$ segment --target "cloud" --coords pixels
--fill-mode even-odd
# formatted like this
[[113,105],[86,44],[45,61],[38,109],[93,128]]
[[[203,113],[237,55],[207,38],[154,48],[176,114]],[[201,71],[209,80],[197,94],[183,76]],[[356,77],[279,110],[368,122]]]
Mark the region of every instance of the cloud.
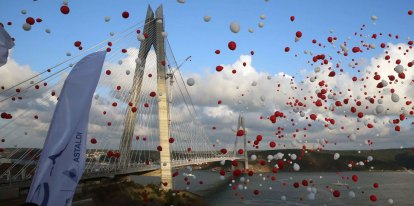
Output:
[[[409,45],[403,44],[389,44],[388,53],[379,55],[369,60],[360,60],[359,62],[364,69],[356,82],[352,80],[353,76],[348,73],[338,73],[333,77],[327,77],[332,70],[332,63],[320,67],[320,72],[308,72],[303,74],[316,80],[312,82],[308,77],[301,81],[282,73],[276,75],[260,72],[254,68],[251,56],[243,55],[233,65],[224,65],[223,72],[216,72],[213,67],[202,74],[187,74],[185,78],[193,77],[196,81],[196,85],[188,88],[196,106],[201,113],[202,124],[209,128],[216,126],[217,130],[209,130],[209,135],[229,144],[233,142],[235,134],[234,130],[239,112],[244,114],[249,133],[249,137],[252,141],[258,133],[266,137],[262,148],[267,149],[267,141],[274,140],[287,147],[293,147],[292,143],[299,141],[317,142],[325,139],[332,143],[339,143],[325,145],[329,149],[379,148],[400,147],[400,145],[413,146],[404,144],[408,141],[386,141],[393,136],[408,136],[412,128],[407,124],[400,124],[404,129],[398,133],[394,131],[395,125],[388,122],[396,118],[402,113],[409,117],[408,112],[412,110],[412,105],[406,105],[407,101],[412,101],[412,90],[411,86],[414,72],[405,65],[414,60],[414,54],[408,52],[404,54]],[[321,80],[325,82],[327,93],[327,101],[322,101],[323,106],[318,108],[315,104],[317,94],[324,88],[318,85]],[[393,81],[384,89],[377,89],[378,80],[373,79],[375,72],[388,82],[388,75],[396,76],[397,81]],[[265,118],[277,110],[283,112],[288,118],[279,120],[275,125]],[[398,58],[405,67],[405,80],[398,79],[398,75],[394,70],[395,62]],[[384,113],[377,115],[375,109],[379,102],[382,98],[382,105],[385,109]],[[396,103],[391,100],[391,87],[400,97],[400,101]],[[317,122],[306,119],[312,112],[318,115]],[[283,127],[283,138],[279,138],[275,133],[278,127]],[[347,136],[354,134],[358,137],[355,142],[351,142]],[[368,139],[374,142],[374,146],[368,146],[364,144]],[[357,118],[358,112],[364,112],[364,118]],[[323,118],[334,119],[336,124],[330,123]],[[350,112],[352,106],[358,109],[356,113]],[[343,106],[335,106],[335,101],[340,101]],[[307,107],[295,105],[297,100]],[[386,54],[391,56],[390,63],[385,58]],[[366,128],[368,124],[374,125],[373,129]],[[369,102],[370,98],[375,98],[374,103]],[[343,99],[349,99],[349,103],[345,104]],[[257,86],[252,86],[253,81],[257,82]],[[218,100],[222,101],[221,105],[216,104]],[[232,70],[237,70],[236,74],[232,74]],[[299,114],[303,112],[304,118]],[[357,106],[359,100],[361,105]],[[262,96],[265,101],[261,101]],[[259,117],[264,117],[261,121]],[[311,128],[307,124],[312,124]]]
[[[232,64],[223,65],[223,72],[218,72],[212,67],[201,73],[189,73],[184,76],[184,80],[190,77],[195,79],[195,85],[187,88],[194,104],[195,114],[189,99],[181,97],[181,92],[185,93],[183,83],[177,78],[173,88],[173,100],[171,116],[173,121],[172,135],[177,139],[172,148],[184,150],[188,147],[206,149],[214,144],[217,150],[225,147],[231,149],[234,142],[238,115],[243,113],[248,133],[248,138],[252,143],[257,135],[263,135],[263,141],[259,144],[259,149],[269,149],[268,141],[276,141],[279,149],[300,147],[304,145],[334,149],[364,149],[412,146],[412,130],[407,120],[400,124],[402,130],[398,133],[394,131],[395,124],[391,122],[402,114],[407,114],[413,109],[405,101],[412,101],[412,87],[413,71],[405,66],[414,59],[414,53],[403,54],[408,45],[402,44],[389,44],[388,53],[391,57],[389,64],[384,53],[368,60],[360,60],[364,65],[357,82],[352,80],[353,74],[337,72],[335,77],[327,77],[332,70],[332,63],[320,67],[320,72],[302,70],[302,75],[308,78],[297,79],[287,73],[274,74],[262,72],[255,68],[252,56],[243,55]],[[131,90],[134,74],[137,49],[128,48],[128,53],[120,57],[108,57],[91,108],[88,138],[98,138],[98,145],[87,144],[89,148],[103,147],[117,150],[123,131],[126,112],[130,111]],[[55,96],[51,96],[52,89],[59,94],[66,73],[39,90],[31,90],[23,95],[23,100],[1,102],[2,111],[7,111],[14,115],[13,123],[9,123],[5,120],[0,120],[1,133],[6,139],[4,146],[41,147],[57,100]],[[158,92],[156,88],[156,77],[155,52],[149,52],[139,101],[132,104],[138,108],[134,136],[139,136],[140,140],[133,140],[133,148],[138,149],[155,149],[158,144]],[[36,74],[30,67],[18,64],[11,58],[8,64],[0,70],[6,88]],[[405,68],[405,80],[392,81],[386,88],[379,89],[375,86],[383,79],[389,82],[388,75],[398,75],[394,70],[396,59],[400,59]],[[316,107],[317,94],[326,88],[327,101],[322,101],[323,107]],[[278,118],[277,123],[273,125],[267,118],[276,111],[282,111],[286,118]],[[385,113],[376,114],[375,109],[382,96]],[[391,100],[391,87],[400,97],[400,101],[396,103]],[[193,141],[197,134],[202,139],[208,136],[210,143]],[[317,114],[317,121],[309,120],[310,114]],[[358,137],[355,142],[349,140],[351,133]],[[381,76],[381,80],[374,80],[375,72]],[[364,117],[358,119],[357,112],[364,112]],[[157,93],[156,97],[148,96],[153,90]],[[358,108],[356,113],[351,113],[351,107]],[[343,106],[335,106],[336,101],[341,101]],[[318,86],[322,79],[327,86]],[[111,75],[104,74],[107,69],[111,69]],[[370,140],[375,143],[370,146],[365,143]],[[374,104],[368,101],[375,96]],[[368,129],[367,124],[372,124],[374,128]],[[328,120],[335,119],[335,125]],[[349,99],[349,103],[345,104],[344,99]],[[38,115],[39,119],[34,119],[34,115]],[[147,136],[147,142],[141,139]],[[116,101],[117,107],[111,106]],[[145,102],[151,106],[144,107]],[[125,73],[130,69],[130,75]],[[196,120],[192,117],[197,114]],[[122,59],[122,64],[117,63]],[[150,72],[154,77],[149,77]]]

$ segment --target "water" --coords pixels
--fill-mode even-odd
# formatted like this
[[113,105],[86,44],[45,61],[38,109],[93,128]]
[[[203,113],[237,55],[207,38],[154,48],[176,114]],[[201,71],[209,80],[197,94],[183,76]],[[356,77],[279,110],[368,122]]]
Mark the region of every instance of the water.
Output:
[[[263,206],[268,205],[325,205],[330,206],[353,205],[357,206],[362,205],[390,205],[388,201],[392,199],[395,205],[409,206],[414,204],[414,175],[407,172],[357,172],[325,173],[321,172],[315,173],[295,172],[297,173],[281,173],[275,174],[277,180],[273,181],[267,176],[274,175],[269,173],[257,174],[251,177],[246,190],[234,189],[228,185],[232,182],[229,178],[225,180],[220,180],[218,172],[204,171],[192,171],[196,178],[188,177],[190,181],[189,191],[202,195],[210,205],[218,206],[223,205],[227,206],[240,205],[259,205]],[[313,180],[313,184],[308,184],[318,189],[314,200],[309,200],[307,188],[300,184],[300,188],[294,188],[292,183],[297,182],[301,183],[303,179]],[[132,179],[140,184],[155,183],[159,182],[159,177],[150,177],[136,176]],[[175,185],[176,189],[187,189],[182,175],[175,178]],[[333,188],[340,191],[342,195],[338,198],[333,197],[331,189]],[[355,174],[360,178],[356,183],[351,180],[351,176]],[[370,201],[370,197],[373,193],[378,197],[376,202]],[[348,194],[352,190],[355,194],[355,198],[350,198]],[[257,189],[261,193],[258,195],[254,195],[253,191]],[[339,181],[347,185],[333,185]],[[373,187],[373,183],[379,183],[378,189]],[[281,196],[286,196],[286,200],[281,200]],[[180,171],[181,174],[186,171]],[[201,180],[203,184],[198,183]]]

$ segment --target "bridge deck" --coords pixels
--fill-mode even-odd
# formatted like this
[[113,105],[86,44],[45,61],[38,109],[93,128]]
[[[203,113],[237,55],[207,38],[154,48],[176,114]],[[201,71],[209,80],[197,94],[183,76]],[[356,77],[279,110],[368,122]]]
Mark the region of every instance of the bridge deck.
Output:
[[[160,163],[153,163],[148,165],[144,164],[139,164],[131,164],[124,168],[117,168],[117,164],[109,165],[97,165],[91,166],[85,170],[81,180],[86,180],[102,178],[112,178],[116,176],[135,174],[152,171],[160,169]],[[175,167],[181,167],[190,165],[201,164],[220,161],[224,160],[229,161],[235,160],[241,158],[227,157],[218,157],[220,158],[198,159],[194,159],[190,161],[188,160],[181,160],[173,161],[172,166]],[[31,179],[19,180],[10,180],[0,179],[0,187],[14,187],[25,188],[30,187]]]

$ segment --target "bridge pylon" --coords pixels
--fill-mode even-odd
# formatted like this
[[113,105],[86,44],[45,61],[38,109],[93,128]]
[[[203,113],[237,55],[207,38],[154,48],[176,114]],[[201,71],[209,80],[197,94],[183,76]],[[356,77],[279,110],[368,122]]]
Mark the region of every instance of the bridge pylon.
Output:
[[[168,190],[173,188],[172,175],[172,169],[170,151],[170,142],[169,144],[170,133],[169,99],[167,89],[167,80],[168,78],[165,67],[166,57],[164,37],[164,28],[163,9],[161,4],[155,12],[155,16],[150,6],[148,6],[144,28],[143,32],[146,36],[140,45],[138,57],[140,61],[137,61],[131,92],[130,100],[135,106],[139,101],[139,96],[141,92],[141,88],[146,60],[148,54],[152,46],[154,46],[157,59],[157,83],[158,105],[159,135],[161,149],[160,154],[161,181],[163,189]],[[128,167],[130,160],[131,144],[134,133],[135,123],[137,113],[127,110],[124,122],[125,127],[121,139],[119,148],[120,152],[119,167]]]
[[[248,170],[248,160],[247,143],[247,131],[245,127],[244,117],[241,113],[238,118],[238,122],[236,130],[239,131],[240,129],[243,130],[243,136],[244,156],[244,169],[247,170]],[[233,155],[235,158],[237,154],[236,147],[237,149],[237,143],[239,138],[237,136],[235,141]]]

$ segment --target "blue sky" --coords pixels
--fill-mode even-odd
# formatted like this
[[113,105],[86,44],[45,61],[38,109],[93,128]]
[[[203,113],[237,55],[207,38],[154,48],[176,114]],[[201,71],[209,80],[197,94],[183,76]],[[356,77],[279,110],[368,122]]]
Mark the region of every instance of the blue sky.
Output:
[[[69,15],[60,14],[61,1],[40,1],[1,1],[0,6],[0,22],[5,24],[9,21],[13,22],[13,26],[5,26],[10,34],[16,38],[16,45],[13,52],[13,57],[19,64],[28,64],[35,70],[42,70],[66,58],[66,52],[70,51],[73,55],[78,52],[73,45],[73,41],[80,40],[85,49],[108,37],[110,31],[119,32],[145,18],[146,9],[149,3],[154,9],[162,3],[164,7],[166,26],[170,42],[178,62],[190,55],[194,58],[182,70],[194,72],[202,71],[206,67],[214,67],[219,64],[230,64],[242,54],[247,54],[252,50],[256,51],[252,64],[260,71],[275,73],[284,72],[294,75],[304,68],[311,69],[307,63],[309,56],[302,55],[294,57],[295,52],[302,54],[304,50],[313,50],[315,54],[329,52],[333,54],[335,50],[326,49],[322,50],[310,42],[313,38],[326,45],[330,28],[335,31],[333,35],[338,37],[340,42],[346,41],[346,37],[353,36],[353,32],[359,32],[360,25],[367,24],[366,34],[383,32],[385,34],[398,32],[401,41],[414,32],[414,28],[410,24],[411,16],[407,16],[407,11],[414,7],[410,1],[360,1],[356,0],[348,1],[281,1],[271,0],[267,2],[259,0],[253,1],[228,0],[224,1],[217,0],[203,1],[187,0],[185,4],[181,4],[174,0],[164,1],[153,0],[147,1],[118,1],[108,0],[68,1],[71,11]],[[31,31],[27,32],[22,29],[22,25],[27,17],[42,18],[43,22],[33,26]],[[236,35],[229,30],[229,23],[237,20],[241,26],[241,32]],[[237,51],[229,51],[226,44],[232,40],[238,43]],[[295,32],[300,30],[304,35],[299,43],[294,43]],[[212,19],[208,24],[203,21],[203,15],[212,15]],[[129,19],[123,19],[120,14],[124,11],[129,11],[130,15]],[[370,15],[378,15],[377,24],[373,26]],[[382,37],[377,43],[395,41],[388,38]],[[108,23],[104,22],[104,16],[110,16],[112,20]],[[292,49],[288,54],[283,51],[286,45]],[[215,49],[221,49],[222,55],[214,55]],[[257,25],[261,20],[265,26],[261,30]],[[295,23],[288,20],[293,14],[296,18]],[[264,13],[267,17],[264,21],[258,17]],[[252,34],[246,31],[250,27],[256,31]],[[19,12],[24,9],[29,13],[25,16]],[[51,34],[45,34],[46,27],[52,30]],[[360,38],[348,42],[357,44]]]
[[[304,88],[292,89],[290,79],[275,75],[271,82],[266,75],[283,72],[296,77],[300,74],[313,75],[314,72],[301,72],[305,69],[309,71],[316,67],[309,64],[313,56],[303,54],[304,50],[313,51],[314,55],[319,54],[332,55],[334,64],[341,60],[341,66],[349,75],[338,75],[334,78],[325,79],[332,89],[339,88],[345,90],[351,87],[354,96],[361,95],[364,90],[371,95],[378,91],[375,81],[353,82],[350,77],[358,75],[355,69],[351,69],[348,65],[353,59],[370,58],[384,54],[384,49],[379,48],[380,43],[390,43],[395,58],[400,57],[396,43],[407,43],[407,38],[414,33],[412,25],[413,17],[407,14],[407,10],[414,10],[414,5],[408,1],[401,1],[397,3],[393,1],[312,1],[216,0],[203,1],[197,0],[186,0],[186,4],[180,4],[176,0],[162,1],[121,1],[109,0],[69,1],[70,13],[64,16],[60,11],[62,1],[0,1],[0,20],[12,36],[16,38],[16,44],[12,52],[12,58],[22,65],[29,65],[34,71],[42,71],[68,58],[65,52],[71,52],[73,56],[81,52],[73,45],[76,40],[81,41],[84,49],[91,47],[109,37],[110,32],[118,33],[144,20],[149,3],[154,10],[163,3],[166,29],[176,60],[180,63],[188,56],[193,56],[192,61],[187,63],[181,69],[186,77],[193,77],[197,79],[196,85],[189,90],[204,117],[203,125],[209,128],[214,125],[223,125],[222,133],[213,135],[223,137],[228,136],[233,125],[227,121],[228,115],[222,114],[238,113],[246,108],[246,116],[256,120],[258,115],[266,116],[288,102],[290,97],[298,98],[316,93],[317,86],[308,80]],[[411,140],[411,127],[406,123],[402,123],[406,132],[398,137],[402,140],[391,144],[389,139],[377,139],[385,147],[398,147]],[[233,75],[230,71],[214,72],[210,75],[203,75],[208,67],[213,71],[216,66],[221,64],[236,69],[241,65],[241,61],[249,61],[248,65],[237,73],[242,75]],[[338,136],[347,142],[347,136],[352,129],[364,124],[355,118],[342,117],[342,113],[338,121],[352,126]],[[378,64],[385,65],[377,70],[385,78],[389,74],[394,74],[394,61],[389,65],[382,57],[380,61],[373,61],[374,67]],[[336,52],[340,50],[339,44],[347,41],[347,48],[358,46],[363,49],[364,53],[351,53],[348,58]],[[44,22],[35,24],[30,31],[23,31],[22,26],[27,17],[42,18]],[[240,99],[240,91],[245,93],[250,91],[248,99],[242,107],[235,104],[233,98]],[[267,128],[272,137],[274,127],[252,123],[252,129],[261,132]],[[229,26],[234,20],[240,23],[241,31],[235,34],[230,31]],[[387,131],[389,126],[392,132],[394,125],[383,126],[378,123],[379,128],[383,129],[382,136],[395,135]],[[390,116],[400,114],[395,104],[389,102]],[[377,49],[367,51],[361,42],[376,44]],[[229,41],[237,41],[237,49],[231,52],[227,47]],[[130,45],[122,45],[123,48],[138,46],[135,36],[131,36]],[[321,134],[312,133],[315,138],[334,135],[321,129]],[[410,89],[399,85],[401,96],[412,93]],[[377,134],[358,132],[361,136],[361,141]],[[295,34],[298,30],[304,34],[299,42],[295,43]],[[337,37],[338,41],[331,45],[327,41],[328,36]],[[256,104],[262,95],[266,96],[265,106]],[[403,60],[405,65],[414,58],[410,52]],[[122,11],[128,11],[131,16],[127,19],[121,18]],[[412,70],[407,70],[407,79],[414,79]],[[362,89],[364,83],[374,85],[373,89]],[[212,16],[211,21],[207,23],[202,20],[205,15]],[[323,78],[329,74],[327,69],[318,74]],[[280,83],[284,84],[280,88],[281,92],[275,92],[275,86]],[[399,35],[399,39],[389,38],[388,33]],[[216,106],[217,99],[223,99],[223,106]],[[325,110],[323,116],[338,116]],[[260,82],[255,88],[249,88],[253,81]],[[313,39],[325,46],[324,48],[312,43]],[[372,14],[379,18],[375,24],[371,19]],[[377,40],[369,37],[374,33],[378,34]],[[248,55],[252,49],[256,52],[252,58]],[[366,37],[354,36],[354,32],[361,33]],[[107,23],[103,19],[110,15],[111,21]],[[264,22],[264,28],[257,27],[259,22]],[[222,51],[219,56],[213,52],[218,49]],[[51,35],[45,32],[46,27],[51,29]],[[292,23],[289,16],[295,16],[296,20]],[[290,47],[290,52],[284,52],[284,47]],[[253,28],[255,32],[249,33],[247,28]],[[21,14],[21,10],[28,10],[26,15]],[[389,99],[389,93],[384,90],[384,95]],[[262,14],[267,16],[264,20],[259,19]],[[307,107],[314,112],[321,110]],[[20,74],[9,72],[14,77]],[[308,100],[308,105],[313,105],[312,100]],[[13,26],[6,26],[10,20]],[[364,31],[359,29],[365,24]],[[239,65],[232,66],[235,61]],[[292,108],[286,108],[289,113]],[[236,90],[239,86],[244,89]],[[294,119],[299,115],[293,114]],[[220,118],[213,117],[217,114]]]

